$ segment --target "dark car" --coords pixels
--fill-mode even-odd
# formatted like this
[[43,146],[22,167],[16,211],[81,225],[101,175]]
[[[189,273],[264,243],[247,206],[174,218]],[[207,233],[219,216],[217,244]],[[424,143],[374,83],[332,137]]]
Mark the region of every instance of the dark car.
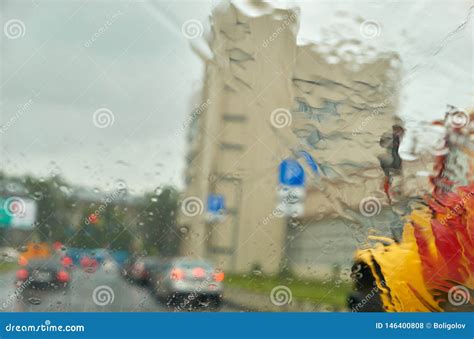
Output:
[[380,291],[375,282],[375,279],[366,263],[356,261],[353,266],[351,275],[354,285],[354,291],[349,295],[348,302],[348,306],[352,312],[384,312],[383,304],[380,297]]
[[155,272],[158,272],[163,264],[163,260],[157,257],[149,256],[151,257],[144,257],[132,258],[125,263],[124,268],[122,272],[125,277],[131,281],[141,284],[145,285],[149,285],[151,281],[151,278]]
[[31,260],[24,266],[19,269],[16,273],[16,280],[17,284],[21,284],[26,288],[37,288],[41,289],[54,288],[64,288],[68,287],[71,279],[70,271],[58,260],[54,259],[38,259],[34,260]]

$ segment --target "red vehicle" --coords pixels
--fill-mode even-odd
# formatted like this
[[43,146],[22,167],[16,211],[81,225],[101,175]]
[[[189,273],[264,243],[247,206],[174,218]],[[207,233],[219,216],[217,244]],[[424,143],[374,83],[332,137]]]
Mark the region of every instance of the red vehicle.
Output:
[[81,268],[86,272],[91,273],[93,273],[98,269],[99,265],[98,261],[94,258],[87,256],[85,256],[81,258],[80,263]]

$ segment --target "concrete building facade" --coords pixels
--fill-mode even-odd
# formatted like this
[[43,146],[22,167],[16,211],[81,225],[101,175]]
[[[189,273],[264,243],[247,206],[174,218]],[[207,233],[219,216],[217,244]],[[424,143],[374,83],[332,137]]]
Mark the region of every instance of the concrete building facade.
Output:
[[[278,273],[283,262],[310,275],[330,270],[333,264],[348,266],[358,241],[354,235],[360,229],[374,227],[380,234],[390,232],[390,222],[380,223],[376,220],[392,220],[383,213],[392,213],[386,208],[388,201],[382,187],[386,174],[383,164],[394,164],[391,140],[397,105],[398,60],[396,55],[388,54],[362,60],[362,55],[355,59],[343,51],[342,44],[325,53],[317,44],[297,45],[298,10],[268,9],[264,15],[249,16],[235,4],[227,3],[215,9],[212,18],[211,58],[207,60],[204,87],[188,127],[188,149],[183,202],[196,198],[199,204],[197,213],[181,212],[178,223],[187,229],[181,254],[209,258],[226,271],[247,272],[254,268],[270,273]],[[303,166],[307,175],[304,215],[290,220],[280,216],[277,210],[278,167],[282,160],[290,157],[297,159]],[[225,199],[226,211],[224,220],[210,223],[206,219],[205,207],[208,194],[221,194]],[[360,214],[360,203],[366,198],[374,198],[378,211],[374,218]],[[302,152],[311,156],[318,165],[318,172],[311,168],[302,156]],[[387,171],[397,171],[396,166],[389,165]],[[382,141],[390,139],[388,146]]]

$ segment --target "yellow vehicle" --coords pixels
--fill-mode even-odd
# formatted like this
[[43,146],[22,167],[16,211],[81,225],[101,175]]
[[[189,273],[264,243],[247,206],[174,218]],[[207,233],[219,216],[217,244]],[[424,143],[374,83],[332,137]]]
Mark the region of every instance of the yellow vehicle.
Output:
[[432,181],[434,185],[432,194],[424,198],[426,202],[416,207],[406,219],[402,239],[398,242],[386,239],[369,248],[356,251],[353,273],[355,284],[355,291],[350,300],[349,305],[353,311],[421,312],[426,311],[474,311],[474,225],[473,134],[472,119],[474,119],[474,111],[469,114],[457,110],[448,113],[445,123],[447,130],[446,141],[447,153],[437,157],[436,168],[438,172]]
[[34,259],[45,259],[50,257],[52,252],[51,247],[48,243],[44,242],[30,242],[23,248],[23,252],[19,258],[19,264],[23,266],[27,264],[29,260]]

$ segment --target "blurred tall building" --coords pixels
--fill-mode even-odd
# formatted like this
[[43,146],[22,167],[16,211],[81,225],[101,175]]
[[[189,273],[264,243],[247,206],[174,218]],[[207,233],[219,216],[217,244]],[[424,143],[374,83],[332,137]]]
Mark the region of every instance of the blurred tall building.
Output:
[[[209,43],[213,55],[206,62],[204,89],[187,123],[189,148],[185,175],[186,189],[183,195],[184,202],[194,199],[201,203],[197,210],[188,211],[182,208],[178,223],[187,230],[181,254],[210,258],[227,271],[246,272],[257,267],[268,273],[277,273],[283,263],[302,274],[326,274],[334,267],[349,268],[352,255],[361,238],[373,228],[380,234],[389,233],[398,220],[387,206],[387,196],[384,191],[384,182],[400,174],[400,163],[393,151],[398,140],[394,131],[398,122],[394,113],[397,109],[398,59],[396,54],[367,55],[360,44],[353,41],[342,41],[335,45],[297,44],[298,11],[294,9],[276,9],[264,4],[256,5],[251,15],[234,3],[225,3],[214,10],[212,17],[212,36]],[[281,216],[278,210],[278,167],[285,158],[295,158],[303,165],[306,175],[306,197],[303,215],[290,219]],[[225,218],[210,223],[205,212],[207,197],[211,194],[221,194],[225,200]],[[361,201],[375,202],[375,213],[360,213]]]

